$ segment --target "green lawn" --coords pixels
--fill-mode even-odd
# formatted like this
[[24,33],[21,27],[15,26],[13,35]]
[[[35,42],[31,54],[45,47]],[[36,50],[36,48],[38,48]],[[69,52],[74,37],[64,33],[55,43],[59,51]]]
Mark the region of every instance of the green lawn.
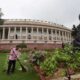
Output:
[[[5,62],[7,62],[6,58],[7,54],[3,53],[4,54],[0,53],[0,80],[40,80],[39,77],[35,71],[33,70],[26,72],[18,71],[20,70],[16,69],[15,73],[10,75],[7,75],[5,71],[4,73],[3,71],[5,67],[3,66],[6,66]],[[19,65],[18,62],[16,67],[17,69]]]

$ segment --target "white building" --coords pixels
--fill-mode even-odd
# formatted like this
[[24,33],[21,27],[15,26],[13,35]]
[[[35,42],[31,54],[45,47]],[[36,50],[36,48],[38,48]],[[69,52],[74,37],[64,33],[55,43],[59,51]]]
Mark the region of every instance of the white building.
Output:
[[56,47],[61,47],[62,42],[65,43],[71,43],[72,39],[71,34],[71,30],[66,27],[65,26],[54,23],[49,22],[45,21],[36,20],[24,19],[5,19],[4,24],[2,25],[0,25],[0,49],[6,48],[10,48],[15,45],[20,43],[24,43],[23,42],[27,44],[29,48],[37,47],[42,48],[54,48],[55,46],[56,43]]

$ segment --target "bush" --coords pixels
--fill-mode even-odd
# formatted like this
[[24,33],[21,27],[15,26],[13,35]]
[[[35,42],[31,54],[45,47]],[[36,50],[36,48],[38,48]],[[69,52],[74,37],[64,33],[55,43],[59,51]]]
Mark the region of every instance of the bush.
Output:
[[44,62],[40,64],[40,68],[43,70],[47,77],[48,76],[50,75],[53,74],[53,72],[55,72],[57,68],[57,62],[54,57],[54,56],[47,58]]
[[27,45],[25,43],[21,43],[17,45],[17,47],[21,48],[24,49],[22,48],[27,48]]
[[47,76],[51,75],[56,72],[56,71],[58,68],[62,68],[66,70],[67,68],[71,68],[71,69],[75,70],[79,69],[80,65],[80,51],[77,51],[75,54],[72,50],[72,46],[68,45],[67,45],[63,48],[65,49],[55,49],[54,52],[48,52],[48,54],[46,55],[48,55],[44,61],[44,63],[43,61],[40,65],[41,69],[45,72]]
[[7,50],[3,49],[5,50],[0,50],[0,53],[9,53],[10,51],[11,50]]
[[27,49],[27,45],[25,43],[21,43],[19,44],[15,47],[21,48],[21,52],[26,52],[27,51],[26,47]]

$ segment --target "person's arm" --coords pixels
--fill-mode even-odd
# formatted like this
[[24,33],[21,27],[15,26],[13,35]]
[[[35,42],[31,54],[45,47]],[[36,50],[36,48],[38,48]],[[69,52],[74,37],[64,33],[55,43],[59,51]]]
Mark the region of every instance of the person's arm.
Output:
[[19,51],[14,51],[16,58],[20,58],[21,54]]

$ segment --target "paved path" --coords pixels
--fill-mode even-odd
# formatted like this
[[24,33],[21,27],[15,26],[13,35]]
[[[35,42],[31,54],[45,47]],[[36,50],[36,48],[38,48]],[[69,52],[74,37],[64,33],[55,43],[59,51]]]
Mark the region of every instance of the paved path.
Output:
[[[80,79],[80,74],[75,74],[77,75],[73,75],[71,76],[72,80],[77,79],[75,80],[80,80],[79,77]],[[61,77],[56,79],[50,79],[53,80],[69,80],[65,77]]]

